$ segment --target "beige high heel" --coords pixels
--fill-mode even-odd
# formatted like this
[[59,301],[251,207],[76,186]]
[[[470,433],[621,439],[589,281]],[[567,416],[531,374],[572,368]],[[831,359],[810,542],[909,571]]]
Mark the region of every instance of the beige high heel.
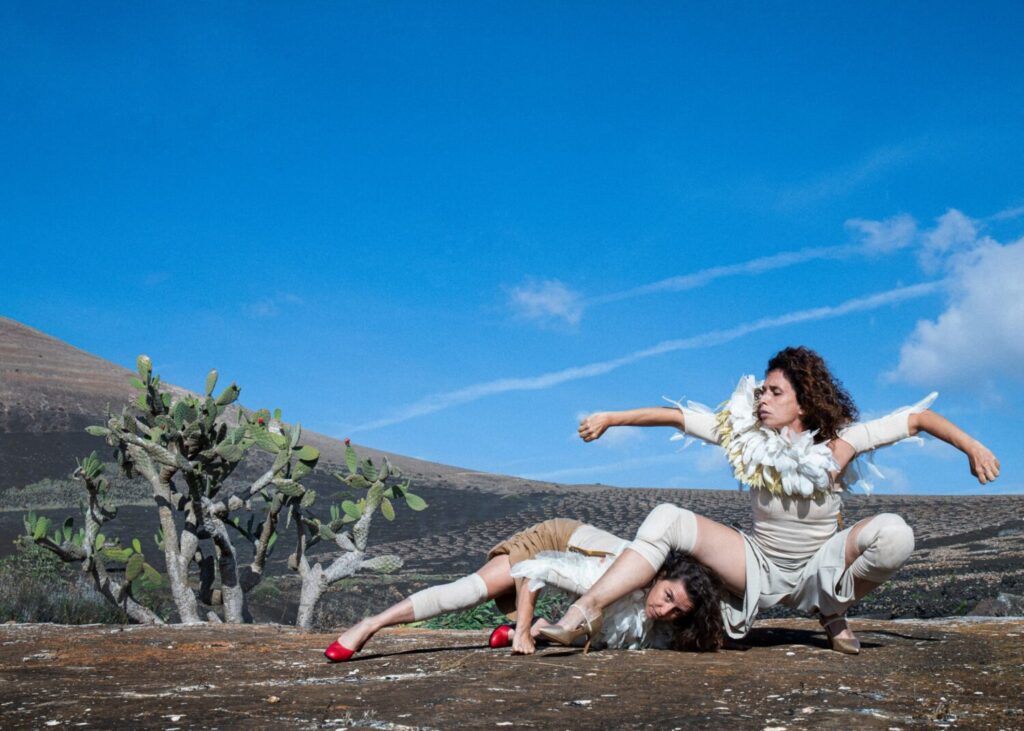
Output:
[[845,615],[836,615],[830,618],[827,618],[823,616],[818,619],[824,629],[828,638],[832,649],[844,654],[855,655],[859,654],[861,645],[859,639],[838,638],[836,635],[844,629],[841,627],[837,630],[833,628],[834,624],[841,623],[846,624],[846,619]]
[[595,618],[588,617],[584,609],[575,603],[569,608],[576,608],[583,616],[583,620],[573,629],[566,629],[557,625],[551,625],[539,628],[538,634],[553,642],[565,646],[570,646],[578,637],[586,636],[587,640],[584,646],[583,654],[587,654],[592,641],[601,630],[603,625],[603,614],[599,612]]

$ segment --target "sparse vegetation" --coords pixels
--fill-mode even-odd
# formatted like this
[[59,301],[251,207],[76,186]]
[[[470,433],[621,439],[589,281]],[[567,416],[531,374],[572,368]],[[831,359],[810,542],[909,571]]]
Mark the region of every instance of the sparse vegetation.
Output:
[[[60,508],[82,502],[82,487],[80,482],[73,479],[45,479],[20,487],[11,487],[0,491],[0,510],[21,510],[53,508]],[[120,477],[108,477],[107,497],[110,504],[115,506],[148,504],[152,502],[151,491],[144,482]]]
[[20,541],[18,552],[0,560],[0,622],[12,621],[23,622],[49,622],[63,624],[126,623],[129,619],[125,613],[110,603],[96,591],[89,580],[55,555],[29,541]]
[[[154,539],[164,558],[168,587],[181,623],[200,623],[199,603],[222,607],[222,614],[207,612],[208,621],[250,622],[248,595],[262,580],[267,559],[277,542],[280,520],[296,531],[296,546],[287,564],[302,577],[297,624],[309,628],[315,606],[328,585],[362,570],[390,573],[403,565],[399,556],[365,556],[371,522],[378,512],[391,521],[396,516],[393,500],[402,500],[415,512],[428,507],[385,457],[381,465],[360,458],[346,439],[346,473],[333,475],[357,494],[330,507],[330,520],[322,520],[311,513],[317,493],[302,483],[319,462],[319,450],[301,442],[301,426],[284,424],[279,410],[250,413],[230,408],[241,392],[233,382],[214,399],[217,371],[206,376],[205,397],[175,396],[163,387],[147,356],[139,356],[133,384],[140,393],[133,407],[126,406],[118,416],[109,412],[104,425],[89,427],[86,431],[107,441],[125,478],[139,475],[149,484],[158,519]],[[102,462],[95,452],[80,463],[73,476],[85,486],[88,502],[83,511],[85,526],[76,530],[70,517],[51,534],[51,520],[30,514],[24,519],[27,537],[65,562],[80,562],[99,593],[137,622],[158,623],[163,620],[141,601],[143,594],[164,580],[145,558],[139,538],[124,546],[106,539],[100,528],[116,516]],[[252,447],[271,454],[274,464],[250,483],[228,479]],[[327,540],[343,552],[327,566],[310,561],[309,549]],[[241,565],[232,539],[250,542],[254,556],[249,564]],[[125,563],[122,577],[108,568],[108,562]],[[229,411],[236,415],[235,423],[229,426]]]
[[[473,608],[459,612],[441,615],[417,625],[432,629],[491,629],[510,620],[500,611],[492,600]],[[539,597],[535,609],[535,617],[544,617],[553,621],[564,614],[570,603],[566,596],[557,592],[542,592]]]

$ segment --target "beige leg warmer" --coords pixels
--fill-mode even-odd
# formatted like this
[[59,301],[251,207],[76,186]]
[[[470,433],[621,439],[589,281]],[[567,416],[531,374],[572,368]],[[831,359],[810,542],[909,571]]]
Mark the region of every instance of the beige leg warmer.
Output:
[[882,583],[892,576],[906,561],[914,548],[914,532],[899,515],[884,513],[873,518],[858,534],[856,547],[860,554],[850,566],[850,571],[854,577],[877,583]]
[[474,607],[488,598],[488,592],[484,580],[477,574],[472,574],[447,584],[434,586],[412,594],[409,599],[413,607],[415,621],[428,619],[443,613]]
[[697,539],[696,515],[691,511],[671,504],[664,503],[655,507],[643,522],[629,548],[643,556],[656,570],[660,568],[672,548],[686,553],[692,551]]

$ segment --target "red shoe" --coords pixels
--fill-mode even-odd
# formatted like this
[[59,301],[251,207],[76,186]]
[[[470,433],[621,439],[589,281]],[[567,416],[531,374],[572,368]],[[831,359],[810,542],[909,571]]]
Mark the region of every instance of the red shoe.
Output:
[[489,646],[494,649],[498,649],[508,647],[512,645],[512,637],[514,629],[513,625],[503,624],[494,629],[491,634],[489,640]]
[[335,641],[325,649],[324,654],[331,662],[341,662],[348,661],[354,655],[356,651],[347,648]]

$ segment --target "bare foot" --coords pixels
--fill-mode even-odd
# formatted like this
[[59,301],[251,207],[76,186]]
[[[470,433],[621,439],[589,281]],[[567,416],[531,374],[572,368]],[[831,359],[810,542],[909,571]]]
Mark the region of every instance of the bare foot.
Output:
[[376,632],[370,623],[369,619],[365,619],[346,630],[340,635],[337,641],[344,647],[355,652],[359,651],[369,638]]

